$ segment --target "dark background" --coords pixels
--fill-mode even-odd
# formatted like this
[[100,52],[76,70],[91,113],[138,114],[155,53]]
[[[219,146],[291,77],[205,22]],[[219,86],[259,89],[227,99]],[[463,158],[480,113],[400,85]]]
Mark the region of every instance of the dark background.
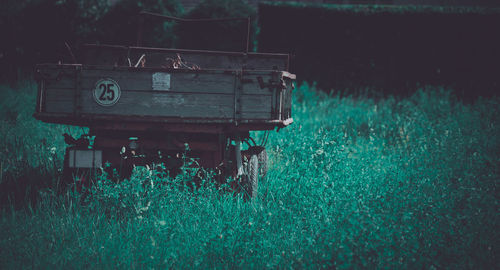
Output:
[[[316,3],[267,2],[245,1],[211,0],[201,1],[188,11],[184,10],[181,2],[174,0],[109,1],[103,0],[28,0],[24,1],[6,0],[0,14],[0,33],[4,40],[0,44],[0,80],[14,84],[19,80],[30,76],[34,64],[44,62],[73,62],[65,41],[77,57],[80,46],[85,43],[136,45],[137,14],[142,10],[186,18],[252,17],[250,51],[288,53],[292,54],[291,71],[297,74],[299,79],[317,83],[320,88],[326,91],[335,90],[353,92],[369,89],[381,93],[404,94],[424,85],[438,85],[449,86],[462,95],[489,95],[498,93],[500,64],[500,11],[492,1],[482,1],[480,6],[471,6],[471,1],[437,1],[446,6],[401,5],[403,1],[371,1],[377,4],[398,4],[394,5],[329,5],[324,2],[345,3],[366,3],[366,1],[308,1]],[[144,46],[237,51],[244,51],[246,22],[190,24],[179,24],[146,18],[144,26]],[[421,1],[406,1],[411,4],[427,2]]]
[[398,93],[404,89],[413,89],[422,85],[447,85],[463,92],[472,91],[477,94],[489,94],[498,92],[500,73],[500,17],[497,9],[466,7],[373,6],[339,6],[284,4],[269,3],[260,5],[259,14],[259,22],[261,30],[259,38],[259,50],[267,52],[287,52],[292,54],[292,72],[296,72],[301,79],[318,82],[321,89],[357,89],[374,88],[388,92]]

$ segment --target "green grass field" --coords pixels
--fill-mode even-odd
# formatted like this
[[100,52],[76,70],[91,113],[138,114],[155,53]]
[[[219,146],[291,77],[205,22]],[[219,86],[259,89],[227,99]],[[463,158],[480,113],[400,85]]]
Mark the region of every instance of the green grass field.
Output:
[[[500,268],[499,247],[500,121],[500,98],[480,99],[466,104],[456,99],[450,91],[437,88],[421,90],[406,98],[381,98],[328,96],[305,84],[295,90],[293,105],[294,125],[271,134],[267,147],[270,156],[268,177],[260,182],[260,197],[249,203],[209,185],[192,192],[180,186],[159,184],[183,179],[158,179],[139,169],[132,179],[117,185],[104,181],[97,186],[90,201],[70,192],[58,197],[52,188],[57,185],[64,151],[62,132],[79,133],[80,129],[41,123],[31,117],[35,104],[35,85],[28,82],[18,89],[0,86],[1,199],[0,228],[0,269],[34,268],[260,268],[289,268],[494,269]],[[146,177],[156,184],[153,188],[141,185]]]

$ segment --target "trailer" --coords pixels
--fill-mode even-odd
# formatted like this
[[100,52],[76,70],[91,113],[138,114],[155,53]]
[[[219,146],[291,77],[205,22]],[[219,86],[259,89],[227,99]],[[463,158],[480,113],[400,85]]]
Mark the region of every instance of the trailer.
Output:
[[[90,132],[78,139],[65,134],[65,140],[68,145],[65,156],[63,174],[63,180],[69,183],[77,181],[81,185],[89,184],[95,172],[107,170],[108,174],[118,174],[119,179],[128,178],[135,166],[151,166],[161,164],[172,175],[176,174],[182,164],[182,158],[186,153],[196,161],[197,166],[214,171],[219,182],[232,176],[235,189],[241,191],[249,198],[257,196],[258,180],[267,173],[267,154],[264,146],[256,143],[250,136],[249,131],[259,130],[270,131],[288,126],[293,122],[291,114],[291,96],[296,76],[288,72],[290,57],[286,54],[274,54],[173,49],[144,47],[88,44],[82,48],[80,60],[73,63],[40,64],[35,67],[38,90],[35,118],[45,122],[88,127]],[[140,15],[173,19],[171,17],[148,13]],[[248,146],[243,151],[242,142]]]

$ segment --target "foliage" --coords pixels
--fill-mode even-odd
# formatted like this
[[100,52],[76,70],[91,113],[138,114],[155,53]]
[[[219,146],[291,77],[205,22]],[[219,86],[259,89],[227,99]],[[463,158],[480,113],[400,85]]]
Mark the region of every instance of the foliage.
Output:
[[[87,43],[106,43],[128,45],[135,45],[137,34],[137,14],[142,10],[177,16],[182,13],[182,8],[177,0],[143,0],[139,1],[123,0],[110,7],[108,0],[33,0],[19,1],[7,0],[0,11],[0,34],[6,37],[0,45],[0,80],[14,79],[15,81],[22,77],[19,71],[30,70],[35,63],[54,63],[59,61],[73,63],[65,43],[69,44],[75,54],[81,45]],[[146,23],[144,36],[147,45],[154,46],[165,46],[172,45],[174,41],[171,24],[153,23]]]
[[[179,23],[176,28],[176,32],[179,37],[179,48],[198,49],[214,50],[237,51],[241,52],[246,50],[246,46],[247,20],[242,21],[208,22],[202,23]],[[256,37],[256,11],[242,0],[204,0],[192,10],[186,14],[186,18],[192,19],[215,18],[245,18],[250,17],[251,21],[249,50],[251,51],[253,42]]]
[[4,85],[0,85],[0,136],[3,140],[0,140],[0,192],[0,205],[10,204],[14,207],[24,205],[27,200],[35,201],[38,194],[38,190],[49,187],[54,187],[58,184],[59,171],[62,166],[65,145],[60,134],[65,132],[75,135],[82,133],[79,129],[65,126],[43,123],[33,118],[36,86],[30,80],[22,83],[20,89],[16,90]]
[[[194,175],[188,170],[175,179],[138,168],[131,180],[116,184],[103,179],[85,199],[74,193],[61,198],[49,190],[41,190],[39,204],[18,211],[3,207],[0,220],[0,268],[194,268],[409,268],[494,269],[499,267],[497,241],[499,237],[498,190],[500,175],[499,98],[481,99],[468,105],[457,99],[451,91],[438,88],[422,89],[408,98],[400,99],[393,97],[378,99],[325,94],[304,83],[296,89],[293,102],[295,124],[270,135],[268,146],[270,168],[267,178],[259,185],[260,196],[250,203],[208,184],[193,190],[183,183]],[[59,133],[58,127],[29,120],[31,111],[20,111],[15,124],[2,119],[2,148],[6,147],[28,159],[40,153],[46,161],[51,154],[29,146],[38,144],[46,132]],[[33,94],[33,89],[11,91],[1,109],[33,108],[33,98],[19,98],[18,91]],[[27,137],[23,144],[12,145],[19,134],[6,133],[10,128],[39,136]],[[58,145],[62,143],[55,135],[50,144]],[[11,158],[2,156],[2,163],[6,164]],[[58,149],[56,155],[59,160],[62,154]]]
[[[100,32],[99,41],[106,44],[135,45],[137,36],[136,37],[138,22],[138,15],[140,11],[146,11],[164,15],[179,16],[183,13],[182,7],[178,0],[170,0],[166,1],[158,0],[144,0],[140,1],[126,0],[122,0],[110,8],[109,12],[100,20],[99,25]],[[160,47],[172,47],[176,39],[173,30],[173,22],[165,22],[149,18],[145,18],[142,28],[143,34],[143,46]]]
[[472,95],[483,95],[495,93],[499,90],[500,80],[497,75],[500,71],[498,64],[500,60],[500,41],[494,33],[498,31],[500,23],[499,9],[482,9],[480,13],[476,8],[395,6],[369,6],[320,5],[270,2],[259,4],[259,52],[290,53],[293,57],[290,70],[303,80],[318,82],[320,88],[327,90],[348,88],[352,90],[363,89],[367,87],[393,94],[404,92],[412,93],[422,85],[448,85]]
[[262,4],[280,7],[285,7],[302,8],[309,7],[339,11],[347,13],[368,15],[369,14],[378,14],[383,13],[394,14],[404,14],[408,15],[421,13],[428,14],[436,13],[439,14],[497,14],[500,12],[500,8],[496,8],[476,6],[464,6],[442,5],[417,5],[413,4],[407,5],[396,5],[398,6],[379,4],[326,4],[297,2],[271,1],[266,1]]

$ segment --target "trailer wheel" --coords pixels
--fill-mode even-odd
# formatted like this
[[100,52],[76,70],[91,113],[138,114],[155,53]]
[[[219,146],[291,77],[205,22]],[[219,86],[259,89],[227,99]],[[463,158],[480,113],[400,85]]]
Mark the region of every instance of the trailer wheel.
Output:
[[262,178],[266,177],[268,170],[268,157],[267,152],[265,148],[263,148],[261,152],[257,155],[259,164],[259,171],[261,178]]
[[268,169],[268,157],[267,152],[265,148],[261,146],[253,146],[248,149],[248,152],[252,155],[257,155],[259,168],[259,174],[261,178],[263,178],[267,175]]
[[246,173],[243,179],[244,197],[247,199],[252,199],[256,198],[258,193],[259,171],[259,163],[258,156],[256,155],[251,155],[251,156],[246,166]]

